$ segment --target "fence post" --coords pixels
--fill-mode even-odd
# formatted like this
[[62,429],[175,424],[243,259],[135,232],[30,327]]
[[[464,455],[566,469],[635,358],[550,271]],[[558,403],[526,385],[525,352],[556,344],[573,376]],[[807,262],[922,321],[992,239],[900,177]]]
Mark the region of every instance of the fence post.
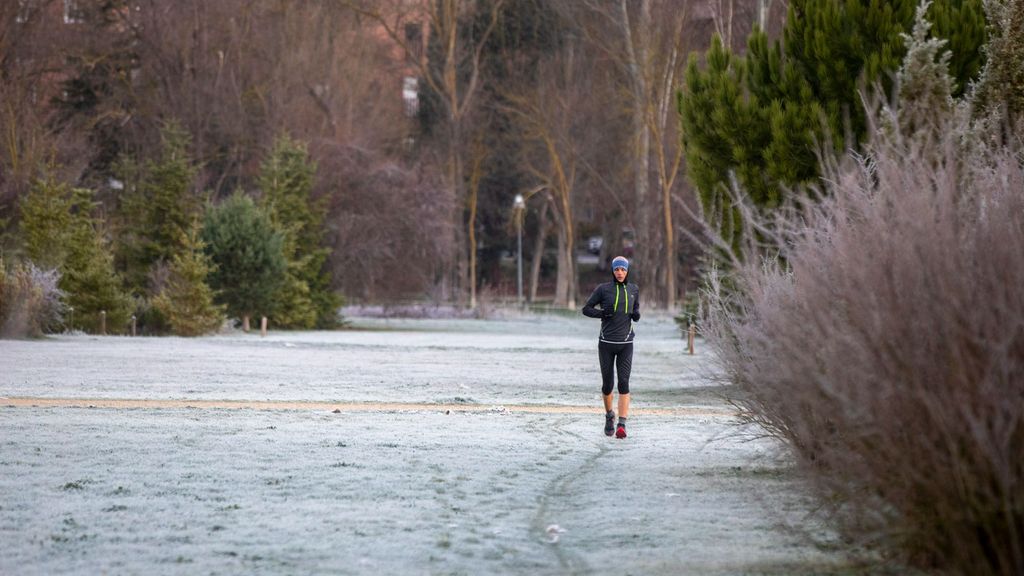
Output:
[[131,315],[131,333],[132,337],[136,337],[136,321],[137,319],[135,315]]
[[267,317],[262,315],[261,320],[261,336],[264,337],[267,335]]
[[695,326],[691,323],[688,329],[688,349],[689,355],[694,355],[694,345],[696,330]]
[[101,309],[100,314],[100,335],[106,335],[106,311]]

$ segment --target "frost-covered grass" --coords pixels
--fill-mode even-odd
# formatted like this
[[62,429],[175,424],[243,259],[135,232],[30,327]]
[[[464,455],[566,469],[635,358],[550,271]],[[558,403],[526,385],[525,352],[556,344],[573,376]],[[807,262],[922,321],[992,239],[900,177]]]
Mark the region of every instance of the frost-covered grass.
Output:
[[[475,402],[490,404],[588,404],[600,401],[596,346],[597,322],[590,319],[538,318],[504,321],[456,320],[354,320],[354,330],[331,332],[271,332],[268,337],[242,333],[204,338],[52,337],[41,341],[0,341],[3,369],[0,375],[0,396],[112,397],[430,402],[434,403]],[[684,346],[673,326],[664,319],[653,318],[637,324],[638,339],[632,383],[638,390],[669,391],[703,386],[699,369],[706,364],[706,356],[680,356]]]
[[[735,436],[734,422],[697,375],[702,356],[686,357],[669,319],[647,323],[638,346],[633,387],[638,407],[705,406],[724,415],[639,415],[632,419],[630,439],[617,441],[603,437],[601,413],[450,412],[438,409],[340,412],[302,410],[37,408],[0,400],[0,574],[111,573],[565,574],[816,573],[844,570],[840,557],[819,549],[787,527],[803,525],[808,503],[774,441]],[[194,340],[64,337],[40,341],[0,342],[0,396],[67,398],[186,398],[434,402],[460,397],[485,404],[596,405],[597,399],[596,323],[562,320],[537,321],[363,321],[347,332],[224,336]]]

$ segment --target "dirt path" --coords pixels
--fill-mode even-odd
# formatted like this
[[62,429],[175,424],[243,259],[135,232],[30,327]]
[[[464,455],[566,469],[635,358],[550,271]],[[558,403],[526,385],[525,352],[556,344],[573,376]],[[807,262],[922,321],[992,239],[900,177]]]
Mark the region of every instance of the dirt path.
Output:
[[[178,409],[185,408],[208,409],[294,410],[356,412],[502,412],[548,414],[572,414],[593,413],[600,410],[591,406],[527,404],[523,405],[492,405],[468,403],[451,403],[447,404],[396,402],[351,402],[226,400],[180,399],[111,398],[36,397],[0,397],[0,404],[12,407],[65,407],[86,408],[145,409]],[[675,408],[635,408],[631,411],[636,415],[708,417],[723,417],[735,416],[736,412],[726,409],[679,407]]]

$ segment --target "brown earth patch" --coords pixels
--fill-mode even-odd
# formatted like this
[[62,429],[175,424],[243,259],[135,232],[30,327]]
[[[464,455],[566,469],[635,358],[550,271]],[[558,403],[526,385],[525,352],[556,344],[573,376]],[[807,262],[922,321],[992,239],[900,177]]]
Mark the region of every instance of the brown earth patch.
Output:
[[[0,398],[0,405],[11,407],[60,407],[129,409],[133,408],[156,409],[179,409],[184,408],[207,409],[297,410],[339,412],[508,412],[552,414],[600,413],[600,407],[588,406],[531,404],[515,405],[495,405],[464,403],[436,404],[432,403],[380,402],[281,401],[182,399],[94,398],[12,397]],[[670,408],[632,408],[631,413],[635,415],[688,416],[723,417],[736,416],[736,412],[727,408],[691,407],[674,407]]]

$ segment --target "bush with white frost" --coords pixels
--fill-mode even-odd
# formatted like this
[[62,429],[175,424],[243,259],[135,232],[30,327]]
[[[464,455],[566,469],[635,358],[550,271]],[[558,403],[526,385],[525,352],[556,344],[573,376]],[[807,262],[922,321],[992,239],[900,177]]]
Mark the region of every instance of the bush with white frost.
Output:
[[63,314],[65,307],[62,301],[64,294],[58,287],[60,275],[57,270],[42,270],[30,262],[18,262],[8,268],[0,258],[0,337],[6,338],[29,337],[38,337],[45,333],[58,331],[63,326]]
[[[733,399],[747,417],[789,445],[840,532],[850,540],[917,567],[962,574],[1024,574],[1024,288],[1024,158],[1015,147],[981,135],[964,108],[939,106],[929,117],[908,100],[882,112],[866,154],[831,166],[813,201],[794,200],[790,208],[760,219],[748,211],[748,245],[726,274],[712,275],[705,330],[735,391]],[[917,48],[935,51],[939,46],[912,42]]]

